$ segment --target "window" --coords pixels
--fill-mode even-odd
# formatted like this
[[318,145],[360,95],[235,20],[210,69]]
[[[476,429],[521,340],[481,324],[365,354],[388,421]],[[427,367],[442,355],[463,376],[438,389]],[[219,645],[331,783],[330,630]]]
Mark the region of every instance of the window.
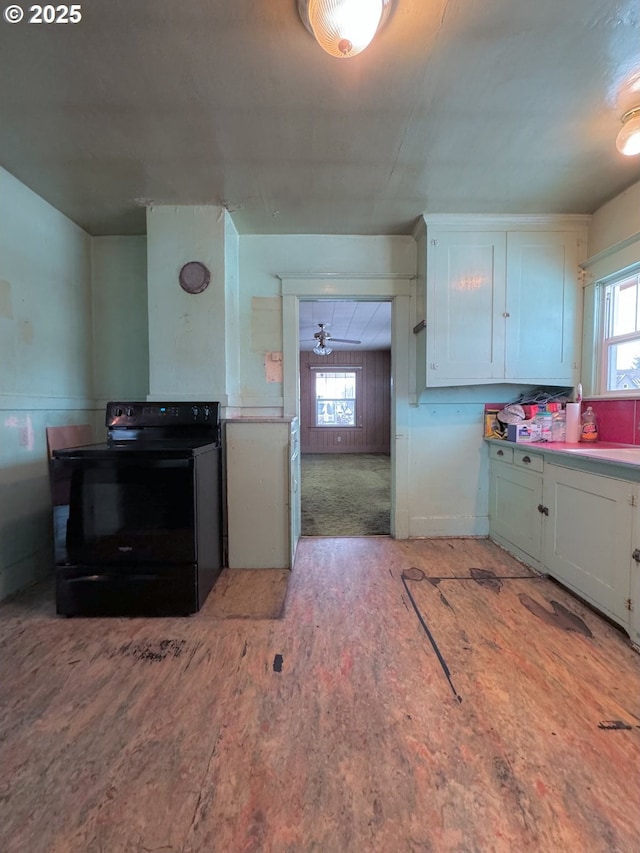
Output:
[[315,375],[315,388],[316,412],[315,425],[322,427],[354,427],[356,423],[356,379],[357,373],[353,371],[317,371]]
[[637,392],[640,388],[640,275],[636,274],[607,284],[604,291],[604,321],[602,361],[603,390],[609,392]]

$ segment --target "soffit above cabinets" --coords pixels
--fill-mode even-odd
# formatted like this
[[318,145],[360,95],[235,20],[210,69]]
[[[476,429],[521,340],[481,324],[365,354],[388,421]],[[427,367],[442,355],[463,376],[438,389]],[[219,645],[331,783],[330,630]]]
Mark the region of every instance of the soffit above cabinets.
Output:
[[422,0],[399,0],[388,23],[365,52],[345,61],[324,54],[300,21],[295,3],[212,0],[178,3],[173,0],[96,1],[83,5],[80,24],[7,24],[0,26],[0,165],[92,234],[144,233],[147,204],[226,206],[241,234],[410,234],[418,216],[426,212],[590,213],[640,178],[640,158],[619,155],[614,145],[622,114],[640,100],[640,44],[637,0],[473,0],[426,3]]

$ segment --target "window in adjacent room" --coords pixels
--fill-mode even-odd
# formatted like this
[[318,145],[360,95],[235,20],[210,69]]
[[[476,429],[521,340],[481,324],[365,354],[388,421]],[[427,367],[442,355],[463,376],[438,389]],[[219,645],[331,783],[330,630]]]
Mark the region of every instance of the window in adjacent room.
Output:
[[603,345],[602,350],[602,390],[606,392],[636,392],[640,390],[640,274],[636,273],[613,281],[605,286],[603,303],[604,313]]
[[315,376],[315,406],[316,410],[315,425],[319,427],[354,427],[356,423],[356,371],[316,371]]

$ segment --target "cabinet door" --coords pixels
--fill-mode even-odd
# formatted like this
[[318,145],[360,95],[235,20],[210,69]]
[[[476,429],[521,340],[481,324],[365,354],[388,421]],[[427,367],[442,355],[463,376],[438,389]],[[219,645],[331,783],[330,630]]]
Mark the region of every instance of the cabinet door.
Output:
[[580,292],[577,279],[577,237],[575,233],[553,232],[510,232],[507,237],[507,266],[506,309],[507,313],[505,367],[506,379],[535,382],[573,385],[578,377],[578,358],[581,329]]
[[290,490],[291,478],[290,424],[286,422],[229,422],[226,427],[226,459],[228,558],[229,568],[291,568],[291,542]]
[[550,573],[604,613],[627,628],[629,622],[626,601],[629,596],[632,511],[631,495],[635,487],[627,482],[585,472],[549,465],[545,468],[543,503],[549,510],[544,533],[544,562]]
[[628,630],[632,642],[640,649],[640,552],[640,517],[640,507],[636,507],[633,511],[634,515],[634,523],[632,545],[632,554],[630,562],[630,586],[629,599],[627,605]]
[[490,535],[507,548],[514,546],[517,552],[521,552],[539,563],[542,555],[542,516],[538,508],[542,498],[542,475],[520,469],[508,463],[492,461],[490,465],[489,514]]
[[435,231],[429,234],[427,253],[427,314],[426,318],[427,350],[427,386],[495,381],[504,377],[504,342],[505,256],[506,234],[498,232],[457,232]]

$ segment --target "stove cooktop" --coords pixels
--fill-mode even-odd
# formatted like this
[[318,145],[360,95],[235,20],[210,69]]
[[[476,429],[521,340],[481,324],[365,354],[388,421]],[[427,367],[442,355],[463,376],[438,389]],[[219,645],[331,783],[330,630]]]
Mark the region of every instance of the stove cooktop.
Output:
[[139,458],[185,458],[202,453],[220,449],[219,443],[200,438],[196,439],[145,441],[126,441],[122,443],[109,442],[63,449],[54,451],[53,457],[62,459],[81,458],[87,459],[94,458],[112,458],[122,456],[135,456]]

